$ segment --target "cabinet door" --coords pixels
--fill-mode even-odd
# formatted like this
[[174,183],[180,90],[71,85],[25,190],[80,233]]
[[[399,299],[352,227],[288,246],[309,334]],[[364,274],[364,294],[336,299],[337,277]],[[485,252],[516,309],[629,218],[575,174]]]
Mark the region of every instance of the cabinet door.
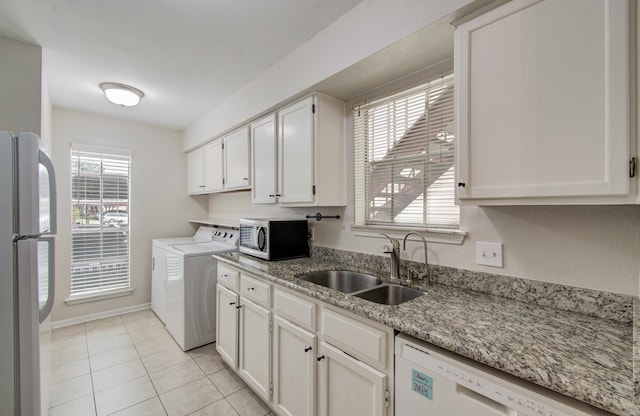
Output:
[[167,274],[166,251],[160,247],[152,246],[152,283],[151,304],[151,308],[162,322],[165,323],[166,305],[166,282]]
[[297,416],[312,416],[316,414],[316,336],[292,324],[279,316],[274,317],[274,354],[273,358],[274,368],[274,395],[273,400],[274,404],[282,415]]
[[223,157],[222,140],[218,139],[204,146],[204,164],[205,186],[205,192],[210,192],[221,191],[223,188]]
[[225,179],[224,186],[225,189],[244,189],[249,188],[250,184],[249,165],[250,161],[249,142],[249,129],[245,127],[223,138],[224,154]]
[[203,148],[198,148],[193,150],[187,154],[187,174],[188,180],[187,187],[189,195],[203,193],[205,188],[204,179]]
[[[536,204],[579,201],[588,203],[593,196],[628,196],[632,188],[629,176],[630,151],[629,110],[630,99],[629,76],[629,5],[627,1],[607,0],[584,1],[580,0],[553,1],[521,0],[513,1],[461,25],[456,31],[455,59],[458,136],[458,195],[461,201],[476,199],[538,198]],[[581,199],[558,201],[561,197]]]
[[237,294],[218,284],[217,286],[216,327],[216,349],[231,368],[238,369],[238,314],[239,298]]
[[290,203],[313,202],[314,198],[313,186],[314,182],[314,127],[313,96],[285,108],[278,112],[278,163],[279,183],[278,187],[280,196],[279,203]]
[[246,383],[252,387],[253,391],[266,401],[271,401],[271,315],[270,311],[243,298],[240,298],[241,305],[240,312],[239,362],[239,372]]
[[276,120],[275,115],[270,115],[251,124],[250,128],[251,136],[251,169],[252,197],[252,203],[257,204],[271,204],[276,202],[277,168],[276,162],[277,158],[276,147]]
[[320,416],[382,416],[387,414],[387,403],[386,399],[387,387],[387,379],[386,375],[351,357],[337,348],[323,342],[320,347],[319,368],[320,376],[319,381],[320,387],[319,412]]

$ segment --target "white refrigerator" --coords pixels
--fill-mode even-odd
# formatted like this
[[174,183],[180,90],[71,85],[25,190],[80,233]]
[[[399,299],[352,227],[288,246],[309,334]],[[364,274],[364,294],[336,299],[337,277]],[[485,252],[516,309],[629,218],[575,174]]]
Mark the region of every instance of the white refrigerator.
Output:
[[49,315],[53,305],[54,281],[54,236],[56,232],[56,201],[55,176],[51,159],[40,147],[40,137],[31,133],[20,133],[17,137],[7,132],[0,132],[0,415],[35,416],[48,413],[47,382],[46,355],[41,352],[41,342],[46,341]]

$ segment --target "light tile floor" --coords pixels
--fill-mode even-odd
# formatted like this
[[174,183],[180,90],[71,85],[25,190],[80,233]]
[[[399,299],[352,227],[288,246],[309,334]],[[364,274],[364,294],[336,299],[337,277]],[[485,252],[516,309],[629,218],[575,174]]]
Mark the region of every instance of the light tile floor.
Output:
[[256,416],[273,415],[270,410],[224,363],[215,349],[215,344],[210,344],[185,353],[180,349],[159,319],[150,309],[52,330],[51,354],[52,366],[49,416],[104,416],[109,415],[126,416],[207,416]]

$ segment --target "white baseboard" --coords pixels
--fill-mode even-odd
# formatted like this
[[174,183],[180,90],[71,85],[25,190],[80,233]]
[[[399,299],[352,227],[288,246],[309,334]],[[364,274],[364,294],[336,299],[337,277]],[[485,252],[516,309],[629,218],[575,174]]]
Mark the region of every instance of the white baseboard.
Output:
[[101,312],[74,318],[59,321],[51,322],[51,328],[54,329],[72,325],[77,324],[83,323],[95,320],[119,315],[132,312],[144,310],[150,308],[150,303],[143,304],[137,305]]

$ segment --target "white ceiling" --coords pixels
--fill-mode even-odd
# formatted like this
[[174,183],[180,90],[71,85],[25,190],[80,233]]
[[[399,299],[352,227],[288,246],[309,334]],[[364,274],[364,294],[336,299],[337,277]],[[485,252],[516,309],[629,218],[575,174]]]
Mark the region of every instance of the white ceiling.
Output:
[[[0,5],[0,36],[14,39],[42,46],[45,75],[53,106],[100,114],[178,129],[186,127],[198,117],[224,100],[264,70],[304,43],[362,0],[78,0],[1,0]],[[101,82],[117,82],[131,85],[143,91],[146,95],[137,107],[121,108],[107,101],[99,87]]]

